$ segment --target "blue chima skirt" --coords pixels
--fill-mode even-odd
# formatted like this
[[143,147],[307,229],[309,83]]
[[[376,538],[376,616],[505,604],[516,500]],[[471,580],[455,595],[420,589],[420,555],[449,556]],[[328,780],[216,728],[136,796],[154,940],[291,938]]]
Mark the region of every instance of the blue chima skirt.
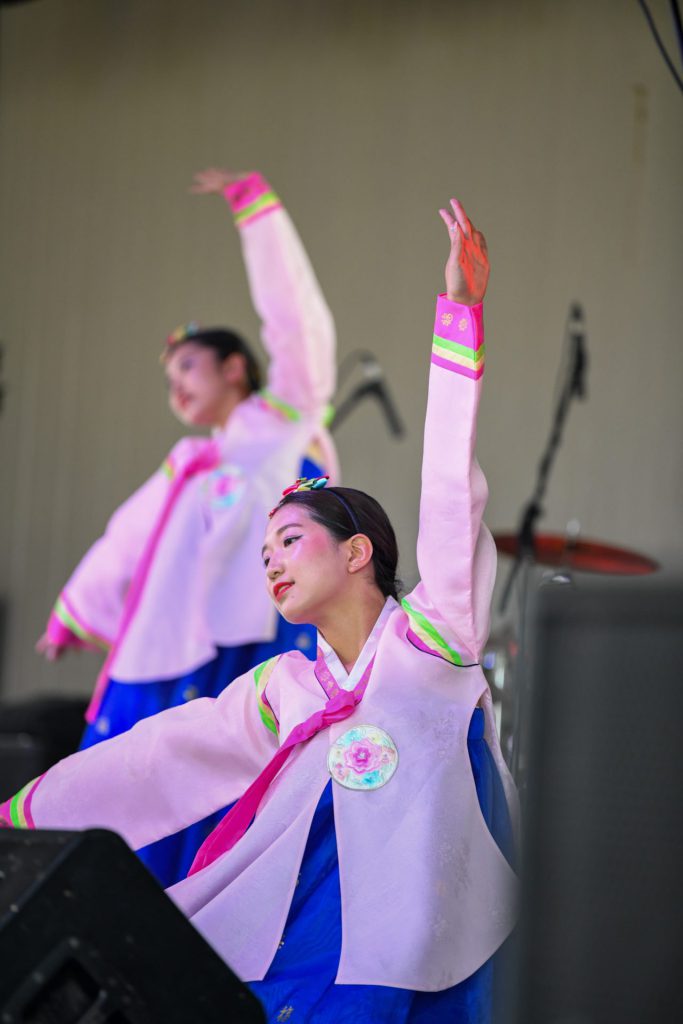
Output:
[[[265,978],[249,986],[263,1003],[269,1024],[358,1024],[362,1022],[401,1024],[489,1024],[491,1017],[493,957],[466,980],[446,990],[426,993],[382,986],[334,985],[341,952],[341,907],[339,873],[331,781],[321,797],[311,826],[300,874],[280,946]],[[510,819],[502,783],[484,736],[484,717],[482,709],[476,709],[469,728],[468,749],[481,812],[494,839],[509,863],[513,865],[513,843]]]

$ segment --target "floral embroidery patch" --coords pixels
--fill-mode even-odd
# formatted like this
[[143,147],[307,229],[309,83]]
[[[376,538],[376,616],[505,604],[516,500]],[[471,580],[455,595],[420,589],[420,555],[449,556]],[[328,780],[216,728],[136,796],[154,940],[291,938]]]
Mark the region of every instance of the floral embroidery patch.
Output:
[[239,501],[244,493],[245,485],[244,473],[240,467],[231,465],[222,465],[209,474],[205,484],[205,492],[210,502],[213,507],[230,507]]
[[345,788],[356,790],[373,790],[383,786],[393,777],[398,765],[398,749],[388,733],[378,727],[370,725],[359,725],[347,731],[331,746],[328,756],[328,770],[333,780]]

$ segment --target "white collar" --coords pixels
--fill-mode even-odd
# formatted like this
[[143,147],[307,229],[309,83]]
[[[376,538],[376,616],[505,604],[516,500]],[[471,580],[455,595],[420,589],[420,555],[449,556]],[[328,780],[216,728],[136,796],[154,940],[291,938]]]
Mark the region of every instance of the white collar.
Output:
[[350,673],[347,672],[339,657],[319,631],[318,634],[318,644],[323,654],[325,661],[337,684],[340,688],[349,691],[354,689],[375,653],[382,633],[389,617],[398,604],[394,597],[388,596],[384,605]]

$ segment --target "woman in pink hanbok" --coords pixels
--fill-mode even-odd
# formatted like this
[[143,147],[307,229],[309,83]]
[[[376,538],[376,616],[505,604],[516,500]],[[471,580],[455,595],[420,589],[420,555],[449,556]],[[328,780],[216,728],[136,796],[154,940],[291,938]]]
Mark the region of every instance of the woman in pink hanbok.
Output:
[[[260,174],[237,175],[212,168],[195,176],[194,192],[223,194],[231,208],[239,232],[254,306],[262,321],[262,341],[270,358],[266,385],[262,388],[260,369],[247,343],[233,331],[190,324],[169,335],[162,357],[168,381],[170,409],[185,426],[211,428],[211,438],[186,437],[176,444],[158,471],[114,513],[103,536],[88,551],[60,593],[38,647],[51,660],[69,648],[95,648],[107,652],[87,713],[83,748],[123,732],[143,718],[198,697],[215,697],[235,678],[277,653],[294,648],[315,657],[315,630],[307,624],[292,626],[276,611],[262,587],[260,553],[263,519],[277,494],[298,473],[337,473],[335,452],[322,421],[335,386],[335,326],[298,235],[276,194]],[[185,876],[199,844],[215,823],[215,818],[140,854],[164,886]]]
[[425,432],[418,553],[421,582],[399,603],[396,578],[397,554],[394,533],[383,509],[369,495],[316,478],[289,487],[268,521],[262,550],[268,594],[290,623],[314,622],[319,632],[315,664],[296,652],[278,655],[240,678],[216,700],[199,700],[146,720],[124,735],[66,759],[0,809],[8,825],[16,827],[113,827],[136,849],[236,799],[236,803],[201,847],[186,879],[168,893],[204,936],[264,1002],[269,1020],[328,1024],[354,1021],[477,1024],[489,1021],[493,956],[514,927],[515,911],[514,838],[517,814],[515,790],[500,753],[489,691],[479,661],[487,634],[496,556],[493,541],[482,520],[487,487],[474,455],[477,409],[484,366],[482,302],[489,275],[485,241],[454,199],[441,213],[451,236],[445,292],[437,301]]

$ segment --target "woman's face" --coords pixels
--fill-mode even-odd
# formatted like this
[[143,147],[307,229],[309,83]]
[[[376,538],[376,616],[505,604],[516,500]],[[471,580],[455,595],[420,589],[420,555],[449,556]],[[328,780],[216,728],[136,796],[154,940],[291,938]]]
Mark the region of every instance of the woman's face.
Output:
[[169,390],[169,405],[175,416],[183,423],[193,426],[209,426],[222,425],[234,404],[234,385],[231,358],[220,361],[214,349],[189,341],[183,343],[166,359],[165,368]]
[[293,503],[279,509],[269,521],[262,553],[268,591],[277,608],[289,622],[319,625],[322,618],[345,592],[349,584],[349,542],[338,542],[326,528],[313,520],[302,505]]

